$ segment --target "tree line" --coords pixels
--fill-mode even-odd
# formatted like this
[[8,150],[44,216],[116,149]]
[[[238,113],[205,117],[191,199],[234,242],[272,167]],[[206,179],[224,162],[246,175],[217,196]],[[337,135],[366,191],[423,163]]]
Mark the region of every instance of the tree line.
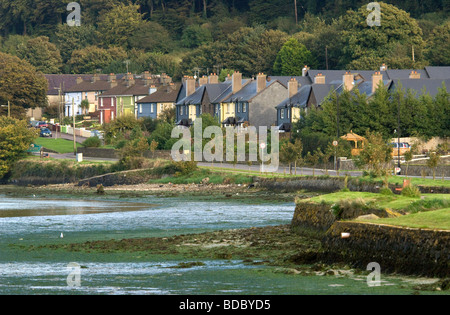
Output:
[[271,75],[296,75],[304,63],[319,69],[376,69],[383,62],[394,68],[420,68],[426,65],[450,65],[450,23],[445,12],[448,8],[445,1],[387,1],[397,6],[381,2],[382,22],[380,27],[369,27],[365,22],[369,13],[363,1],[308,1],[254,0],[244,1],[222,0],[180,0],[176,1],[148,0],[125,1],[113,0],[79,1],[81,8],[81,27],[71,27],[66,24],[66,4],[71,1],[41,0],[6,1],[0,0],[0,51],[17,56],[28,61],[40,71],[46,73],[115,73],[151,71],[156,73],[164,71],[176,79],[184,75],[215,73],[237,70],[248,76],[261,72]]

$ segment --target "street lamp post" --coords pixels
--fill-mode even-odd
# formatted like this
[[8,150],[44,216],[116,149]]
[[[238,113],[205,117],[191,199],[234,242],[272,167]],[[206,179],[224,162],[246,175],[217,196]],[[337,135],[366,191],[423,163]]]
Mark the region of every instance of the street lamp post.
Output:
[[9,100],[7,105],[0,105],[2,107],[8,107],[8,117],[12,117],[10,115],[10,102]]

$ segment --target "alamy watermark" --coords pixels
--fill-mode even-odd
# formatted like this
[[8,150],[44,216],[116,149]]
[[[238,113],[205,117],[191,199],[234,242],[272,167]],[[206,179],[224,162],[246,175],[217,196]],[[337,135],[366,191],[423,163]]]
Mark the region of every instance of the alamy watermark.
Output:
[[81,267],[78,263],[72,262],[67,265],[69,272],[69,274],[66,280],[68,286],[71,287],[80,287],[81,285]]
[[373,271],[367,276],[366,281],[367,279],[367,285],[370,287],[381,286],[381,269],[380,265],[376,262],[371,262],[367,265],[366,270]]
[[[261,172],[277,172],[279,165],[279,138],[278,129],[272,126],[270,132],[270,151],[269,153],[268,134],[268,128],[265,126],[260,126],[258,132],[255,126],[249,126],[244,129],[231,127],[225,127],[225,136],[223,133],[223,129],[218,126],[207,126],[203,132],[202,123],[202,118],[198,118],[194,121],[193,134],[193,140],[191,136],[191,132],[188,128],[180,127],[176,127],[172,130],[171,137],[179,140],[172,146],[171,153],[173,161],[188,161],[223,162],[225,157],[225,161],[230,162],[261,162]],[[226,148],[224,153],[224,139]],[[203,143],[205,139],[210,141]]]
[[67,11],[72,11],[72,12],[68,14],[66,21],[68,25],[72,27],[75,26],[81,26],[81,8],[79,3],[75,2],[70,2],[67,6]]
[[372,2],[367,5],[367,11],[370,11],[366,21],[368,26],[372,27],[375,26],[381,26],[381,8],[379,3],[377,2]]

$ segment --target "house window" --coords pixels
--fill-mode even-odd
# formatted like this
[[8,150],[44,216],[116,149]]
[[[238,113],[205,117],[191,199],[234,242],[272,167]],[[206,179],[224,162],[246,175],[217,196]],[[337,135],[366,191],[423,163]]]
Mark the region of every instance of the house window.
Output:
[[247,103],[243,103],[242,106],[242,112],[245,113],[246,111]]
[[96,102],[98,99],[99,92],[97,91],[94,93],[95,97]]
[[139,104],[139,113],[142,113],[142,104]]
[[180,105],[179,110],[180,115],[183,115],[183,106],[181,106]]
[[160,111],[163,111],[164,110],[164,106],[161,102],[160,107]]
[[86,101],[88,98],[88,94],[89,93],[85,92],[85,97]]
[[287,117],[289,120],[290,116],[290,109],[287,109]]
[[151,104],[150,107],[151,113],[154,113],[154,104]]
[[101,98],[100,101],[100,106],[103,107],[103,98]]
[[240,112],[240,108],[241,104],[240,103],[236,103],[237,111],[239,114]]
[[280,112],[280,119],[284,119],[284,109],[281,109]]

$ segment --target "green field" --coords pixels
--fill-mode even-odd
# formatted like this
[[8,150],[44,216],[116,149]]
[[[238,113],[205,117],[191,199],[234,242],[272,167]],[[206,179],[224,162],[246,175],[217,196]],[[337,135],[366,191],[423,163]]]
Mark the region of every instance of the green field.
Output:
[[[50,150],[55,151],[59,153],[69,153],[74,152],[74,148],[73,141],[59,138],[57,139],[39,137],[39,138],[36,139],[34,143],[38,145],[42,146]],[[82,144],[77,143],[77,148],[82,146],[80,145]]]
[[450,230],[450,194],[421,194],[421,197],[410,197],[399,195],[386,195],[377,193],[361,192],[336,192],[298,201],[298,203],[309,202],[334,204],[343,201],[358,201],[372,208],[400,210],[407,214],[394,218],[382,218],[374,220],[357,220],[361,222],[365,222],[385,224],[415,228],[422,228]]
[[428,211],[405,215],[400,217],[394,218],[382,218],[375,221],[376,223],[393,225],[398,226],[403,226],[413,228],[433,229],[450,230],[450,208],[445,208],[437,210]]

